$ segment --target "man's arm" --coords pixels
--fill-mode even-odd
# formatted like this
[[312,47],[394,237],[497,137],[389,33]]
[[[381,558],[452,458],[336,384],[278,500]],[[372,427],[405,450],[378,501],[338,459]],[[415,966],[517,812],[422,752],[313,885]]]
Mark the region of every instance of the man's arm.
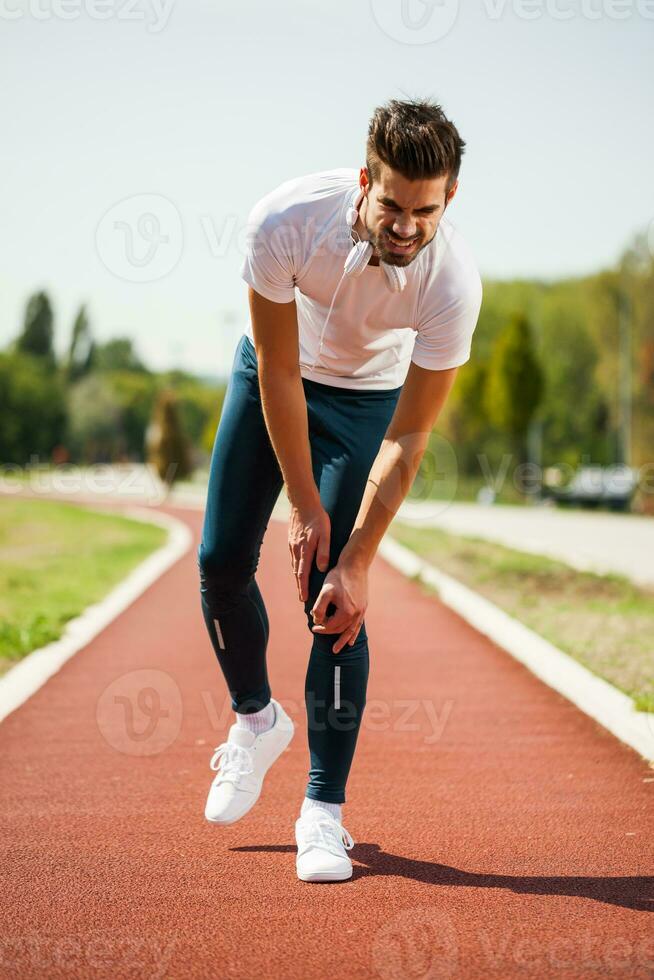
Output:
[[269,436],[282,472],[292,510],[289,531],[289,545],[300,600],[307,599],[308,581],[314,553],[321,571],[326,569],[329,556],[329,519],[322,505],[313,475],[308,430],[307,407],[299,365],[298,322],[295,302],[277,303],[266,299],[250,287],[249,300],[263,412]]
[[[329,571],[319,595],[311,611],[314,619],[313,632],[326,634],[341,633],[331,650],[337,655],[346,644],[353,645],[363,621],[367,605],[367,576],[369,567],[385,532],[410,489],[418,469],[431,432],[453,385],[459,367],[442,370],[424,369],[412,362],[392,419],[372,468],[351,536],[341,552],[337,565]],[[327,619],[326,612],[330,602],[336,606],[336,612]]]
[[306,402],[302,385],[299,364],[297,315],[295,302],[274,304],[249,287],[249,300],[263,411],[269,434],[284,478],[290,502],[298,505],[316,503],[319,494],[312,474]]
[[411,363],[396,409],[370,473],[362,501],[352,533],[340,556],[341,561],[369,566],[387,529],[405,497],[409,493],[434,426],[454,383],[458,367],[442,370],[428,370]]

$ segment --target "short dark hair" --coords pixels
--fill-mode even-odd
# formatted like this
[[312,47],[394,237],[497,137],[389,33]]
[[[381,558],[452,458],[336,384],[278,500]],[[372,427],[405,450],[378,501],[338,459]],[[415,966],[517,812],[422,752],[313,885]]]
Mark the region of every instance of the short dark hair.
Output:
[[409,180],[428,179],[448,175],[447,191],[451,189],[458,177],[462,157],[466,145],[454,125],[445,115],[440,105],[427,99],[414,101],[392,100],[382,106],[376,108],[369,124],[366,152],[366,163],[371,183],[379,177],[379,163],[383,162]]

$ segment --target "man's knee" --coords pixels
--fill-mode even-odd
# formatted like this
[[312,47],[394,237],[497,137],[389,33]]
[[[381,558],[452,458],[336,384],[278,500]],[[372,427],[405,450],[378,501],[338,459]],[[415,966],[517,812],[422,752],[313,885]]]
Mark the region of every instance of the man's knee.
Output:
[[[307,626],[313,638],[313,649],[319,652],[333,656],[333,647],[341,633],[336,632],[332,633],[314,632],[312,627],[316,624],[311,613],[318,593],[313,596],[310,595],[303,605],[307,621]],[[346,644],[339,655],[344,659],[347,654],[359,656],[368,651],[368,638],[364,619],[352,646]],[[336,606],[330,602],[326,611],[326,616],[330,618],[336,611]]]
[[[330,562],[327,571],[321,571],[318,567],[314,558],[310,572],[308,584],[308,597],[303,604],[308,628],[314,637],[325,637],[325,647],[328,640],[332,645],[336,640],[338,634],[317,634],[313,632],[314,621],[311,612],[319,596],[326,578],[330,571],[336,564],[343,545],[339,545],[336,556],[330,556]],[[331,601],[326,608],[326,616],[330,617],[336,611],[336,607]],[[362,629],[364,636],[366,631]]]
[[208,549],[201,544],[197,552],[197,565],[199,573],[201,595],[207,606],[214,614],[227,613],[234,609],[247,589],[256,571],[257,561],[256,557],[239,555],[228,547]]

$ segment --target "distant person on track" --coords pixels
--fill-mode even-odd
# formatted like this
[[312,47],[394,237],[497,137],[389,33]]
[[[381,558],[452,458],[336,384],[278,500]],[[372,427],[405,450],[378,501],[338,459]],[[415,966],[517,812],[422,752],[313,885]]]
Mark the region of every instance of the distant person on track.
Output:
[[306,882],[350,879],[352,839],[342,825],[341,810],[366,698],[370,654],[364,617],[368,603],[368,570],[382,538],[411,485],[433,428],[461,366],[468,360],[481,302],[481,281],[470,250],[445,213],[457,190],[464,141],[438,105],[430,101],[393,101],[376,109],[369,125],[364,168],[322,171],[285,182],[256,203],[249,220],[250,239],[241,274],[249,286],[251,321],[238,343],[213,451],[202,540],[198,550],[202,611],[237,717],[211,761],[216,774],[206,802],[205,817],[215,824],[230,824],[244,816],[258,799],[266,771],[289,744],[295,726],[271,693],[265,664],[269,629],[266,608],[255,578],[263,536],[283,484],[291,506],[288,541],[294,576],[312,638],[305,688],[310,765],[306,796],[296,823],[297,875]]

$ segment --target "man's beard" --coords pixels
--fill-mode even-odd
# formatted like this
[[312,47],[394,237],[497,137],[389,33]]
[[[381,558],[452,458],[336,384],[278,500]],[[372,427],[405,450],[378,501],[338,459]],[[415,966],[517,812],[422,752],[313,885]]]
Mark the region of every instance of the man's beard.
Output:
[[427,240],[419,236],[415,239],[415,243],[407,255],[390,251],[387,247],[384,231],[388,231],[388,229],[383,229],[380,235],[375,234],[366,224],[366,230],[368,235],[368,239],[375,249],[375,254],[379,257],[380,261],[390,265],[405,267],[411,264],[418,256],[425,247],[430,244],[435,234],[431,239]]

